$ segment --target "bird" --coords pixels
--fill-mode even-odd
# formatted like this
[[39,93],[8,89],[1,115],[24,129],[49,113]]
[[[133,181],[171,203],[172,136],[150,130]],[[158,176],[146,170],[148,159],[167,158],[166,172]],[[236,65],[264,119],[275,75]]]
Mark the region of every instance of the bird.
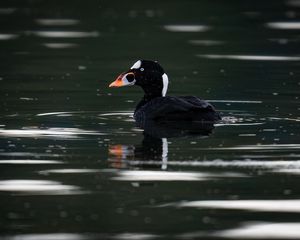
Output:
[[135,120],[143,123],[148,120],[159,122],[166,122],[170,121],[174,122],[183,121],[187,122],[194,121],[199,121],[203,122],[216,123],[221,120],[220,114],[216,110],[210,103],[195,96],[167,96],[167,93],[169,82],[168,76],[162,67],[157,61],[147,60],[137,60],[129,70],[120,74],[109,86],[110,87],[138,86],[142,88],[144,92],[144,96],[137,105],[133,115]]

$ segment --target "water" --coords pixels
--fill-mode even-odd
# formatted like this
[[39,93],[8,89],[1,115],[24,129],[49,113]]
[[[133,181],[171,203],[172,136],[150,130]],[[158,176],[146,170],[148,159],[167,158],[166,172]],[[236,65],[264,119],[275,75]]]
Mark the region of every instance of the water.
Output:
[[[300,0],[260,1],[152,1],[148,3],[137,1],[71,1],[14,1],[2,0],[0,4],[0,107],[0,194],[1,198],[0,239],[200,239],[300,239],[300,201],[299,182],[300,168],[299,87],[300,83],[299,22]],[[138,88],[109,89],[108,85],[121,72],[128,69],[139,58],[160,60],[171,80],[168,95],[196,95],[209,100],[221,112],[223,119],[210,133],[178,131],[178,126],[151,126],[144,130],[136,126],[132,116],[134,108],[142,93]]]

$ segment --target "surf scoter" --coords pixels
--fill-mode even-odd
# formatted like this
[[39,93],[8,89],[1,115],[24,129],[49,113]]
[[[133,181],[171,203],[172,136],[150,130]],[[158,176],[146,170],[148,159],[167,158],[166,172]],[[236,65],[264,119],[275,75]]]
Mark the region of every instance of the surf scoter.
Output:
[[136,107],[134,114],[135,121],[144,121],[148,119],[158,121],[199,121],[216,122],[222,119],[211,104],[194,96],[181,96],[177,97],[173,96],[166,96],[169,81],[167,75],[157,61],[143,60],[138,60],[129,70],[119,75],[116,80],[109,85],[109,87],[118,87],[138,85],[144,90],[144,96]]

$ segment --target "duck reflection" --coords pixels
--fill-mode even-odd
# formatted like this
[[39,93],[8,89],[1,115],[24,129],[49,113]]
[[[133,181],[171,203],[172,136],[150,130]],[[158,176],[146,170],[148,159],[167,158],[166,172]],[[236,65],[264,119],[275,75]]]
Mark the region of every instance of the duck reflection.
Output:
[[122,144],[112,145],[109,146],[109,160],[112,167],[117,168],[139,168],[156,169],[158,168],[163,169],[167,169],[168,155],[168,138],[175,138],[188,136],[207,137],[212,133],[214,126],[212,122],[190,122],[186,121],[176,122],[160,122],[149,120],[141,122],[136,121],[136,125],[140,128],[144,130],[143,135],[144,137],[141,143],[136,145],[126,145]]

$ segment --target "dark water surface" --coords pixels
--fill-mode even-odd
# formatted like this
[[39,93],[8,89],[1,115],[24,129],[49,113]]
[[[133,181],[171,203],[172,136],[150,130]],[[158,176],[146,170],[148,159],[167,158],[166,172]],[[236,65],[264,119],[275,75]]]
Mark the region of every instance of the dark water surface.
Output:
[[[218,1],[214,0],[194,1],[84,1],[0,0],[0,151],[0,239],[57,239],[213,239],[300,239],[300,130],[299,123],[300,99],[300,0],[259,1]],[[168,94],[173,95],[195,95],[211,101],[220,111],[223,118],[210,135],[183,133],[167,126],[151,126],[149,131],[144,131],[136,126],[132,116],[134,108],[143,93],[137,88],[108,89],[108,84],[121,72],[128,69],[139,58],[160,60],[171,80]]]

